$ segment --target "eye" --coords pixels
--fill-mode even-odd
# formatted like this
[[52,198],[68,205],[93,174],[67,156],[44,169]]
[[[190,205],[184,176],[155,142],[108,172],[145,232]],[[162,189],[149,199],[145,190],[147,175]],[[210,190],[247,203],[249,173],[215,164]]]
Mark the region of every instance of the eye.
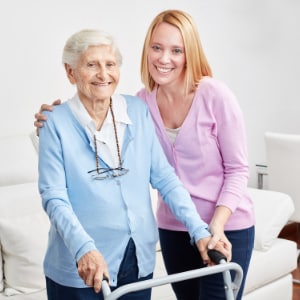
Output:
[[114,69],[115,68],[117,64],[114,62],[107,62],[106,65],[107,68],[110,69]]
[[175,48],[174,50],[173,48],[173,53],[177,54],[181,54],[184,53],[183,49],[181,48]]
[[87,67],[92,68],[96,66],[96,63],[92,62],[88,62],[87,65]]
[[162,49],[161,48],[159,45],[152,45],[152,47],[151,47],[154,51],[158,51]]

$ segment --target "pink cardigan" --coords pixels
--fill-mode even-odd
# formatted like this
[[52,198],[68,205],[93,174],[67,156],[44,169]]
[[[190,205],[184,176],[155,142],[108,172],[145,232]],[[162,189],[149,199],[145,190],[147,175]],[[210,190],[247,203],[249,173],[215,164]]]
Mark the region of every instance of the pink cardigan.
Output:
[[[254,225],[254,215],[253,204],[247,190],[248,176],[248,164],[246,136],[243,116],[236,98],[224,83],[209,77],[205,77],[200,82],[194,97],[192,105],[174,143],[171,143],[167,136],[165,128],[160,115],[156,100],[156,88],[150,94],[144,89],[140,90],[137,95],[147,103],[153,119],[158,137],[169,162],[174,168],[181,181],[190,193],[200,215],[205,222],[210,223],[216,205],[222,205],[228,207],[233,212],[226,225],[225,230],[235,230],[247,228]],[[177,221],[167,206],[159,197],[157,216],[159,227],[172,230],[187,231],[183,224]]]

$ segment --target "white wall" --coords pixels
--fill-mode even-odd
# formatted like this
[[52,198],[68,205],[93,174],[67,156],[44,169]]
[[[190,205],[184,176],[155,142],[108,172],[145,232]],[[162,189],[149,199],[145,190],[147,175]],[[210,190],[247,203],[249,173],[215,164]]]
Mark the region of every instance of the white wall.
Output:
[[237,96],[244,112],[249,144],[249,160],[251,168],[250,186],[254,186],[256,182],[255,164],[265,160],[263,135],[266,130],[270,130],[294,133],[300,133],[300,106],[299,102],[300,76],[300,0],[294,0],[117,0],[54,0],[50,1],[38,0],[2,0],[0,6],[1,63],[0,74],[2,97],[0,115],[0,136],[33,131],[33,115],[39,108],[41,103],[49,103],[58,98],[66,99],[75,92],[66,79],[61,63],[61,52],[67,38],[76,31],[85,28],[101,28],[113,34],[117,40],[123,54],[122,78],[119,87],[119,92],[134,93],[142,86],[139,77],[139,68],[141,48],[147,28],[154,16],[163,9],[176,8],[185,10],[193,16],[197,23],[203,45],[214,72],[214,76],[225,81]]

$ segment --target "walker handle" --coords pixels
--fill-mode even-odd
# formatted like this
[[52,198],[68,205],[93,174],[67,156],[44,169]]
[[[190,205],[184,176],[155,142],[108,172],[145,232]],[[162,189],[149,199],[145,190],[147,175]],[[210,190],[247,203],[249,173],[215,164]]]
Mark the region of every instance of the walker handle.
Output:
[[208,249],[208,255],[211,260],[215,263],[218,264],[223,263],[227,261],[226,256],[220,252],[214,249],[210,249],[209,251]]

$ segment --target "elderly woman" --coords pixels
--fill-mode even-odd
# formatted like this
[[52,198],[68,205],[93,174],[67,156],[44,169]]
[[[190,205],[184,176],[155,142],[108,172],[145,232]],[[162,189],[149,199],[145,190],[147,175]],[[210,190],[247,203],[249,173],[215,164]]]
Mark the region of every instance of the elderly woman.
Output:
[[[39,187],[43,206],[51,222],[48,246],[44,262],[48,299],[53,300],[102,299],[102,293],[98,293],[104,276],[108,278],[113,289],[128,283],[151,278],[153,273],[155,261],[155,247],[158,237],[157,227],[152,210],[149,189],[149,183],[158,190],[172,212],[185,225],[196,244],[204,261],[209,263],[207,252],[210,235],[207,224],[201,220],[189,196],[167,161],[155,133],[151,117],[146,105],[136,97],[114,94],[120,78],[121,55],[111,36],[96,30],[83,30],[70,37],[65,45],[63,53],[63,62],[69,81],[76,86],[77,92],[73,97],[54,109],[53,113],[46,112],[48,120],[40,130],[39,155]],[[129,294],[121,299],[151,299],[151,289]],[[225,252],[220,242],[219,248]]]

